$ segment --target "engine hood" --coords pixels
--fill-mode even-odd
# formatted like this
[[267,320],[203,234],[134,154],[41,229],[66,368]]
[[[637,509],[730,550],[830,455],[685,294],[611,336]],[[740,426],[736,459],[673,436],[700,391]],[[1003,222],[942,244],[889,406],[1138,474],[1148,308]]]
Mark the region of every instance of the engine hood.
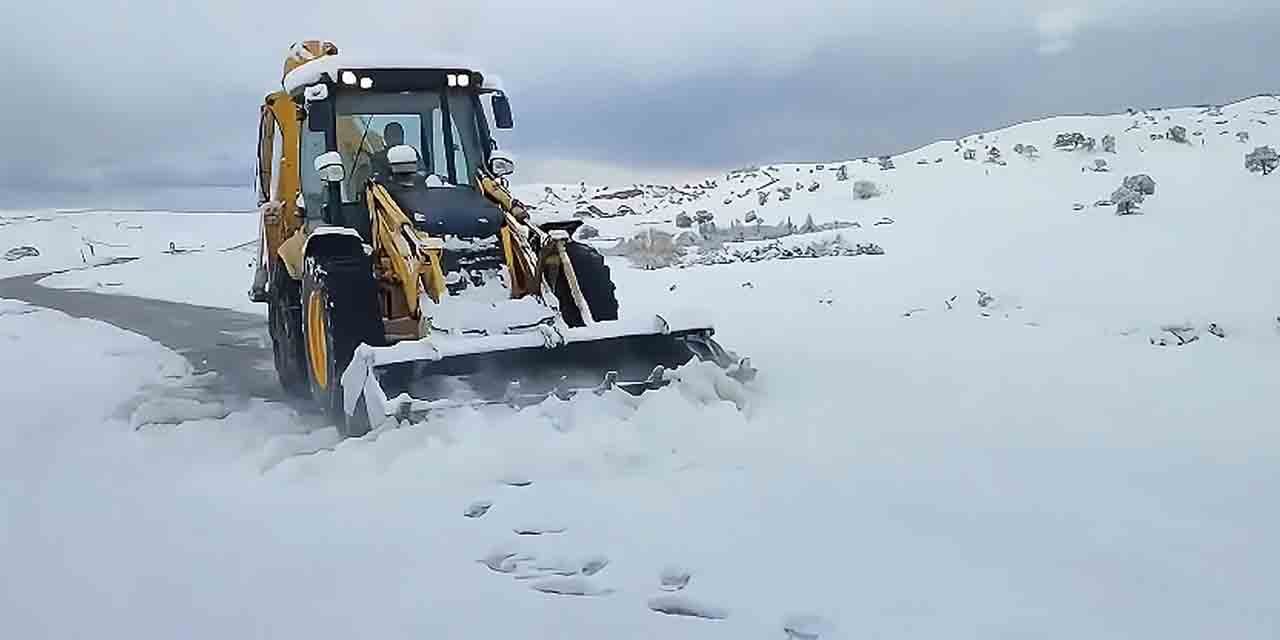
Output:
[[388,192],[419,229],[437,237],[452,236],[463,238],[484,238],[498,235],[502,223],[502,211],[477,190],[467,186],[428,186],[426,177],[418,173],[408,177],[375,178]]

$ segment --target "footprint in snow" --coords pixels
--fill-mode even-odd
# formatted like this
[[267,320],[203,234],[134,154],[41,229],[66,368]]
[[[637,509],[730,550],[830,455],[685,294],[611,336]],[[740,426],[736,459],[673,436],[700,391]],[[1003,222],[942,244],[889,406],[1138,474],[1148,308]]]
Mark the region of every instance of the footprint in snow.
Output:
[[594,576],[604,569],[610,562],[606,556],[591,556],[583,560],[573,560],[562,557],[548,559],[534,557],[517,559],[515,562],[516,568],[511,574],[516,580],[526,580],[556,577],[587,576]]
[[506,549],[498,549],[491,552],[478,561],[494,572],[505,574],[513,574],[519,567],[520,563],[530,561],[532,558],[528,556],[524,556]]
[[478,518],[484,516],[493,505],[492,501],[486,500],[479,500],[470,504],[464,512],[464,516],[470,518]]
[[560,534],[565,532],[567,528],[560,526],[525,526],[512,529],[517,535],[528,536],[535,536],[551,534]]
[[786,616],[783,620],[783,629],[787,636],[788,640],[819,640],[825,637],[831,637],[835,632],[835,626],[823,617],[810,614],[794,614]]
[[670,615],[693,617],[715,620],[726,619],[729,614],[728,609],[699,601],[682,594],[666,594],[651,598],[648,602],[648,607],[655,612]]
[[600,587],[588,578],[581,576],[572,576],[568,577],[554,577],[541,580],[532,584],[531,588],[540,592],[557,595],[586,596],[597,596],[610,594],[612,590]]
[[593,556],[588,558],[583,562],[580,570],[583,575],[590,576],[597,574],[609,564],[609,559],[604,556]]
[[670,566],[663,569],[660,575],[660,586],[663,591],[678,591],[684,589],[687,585],[691,577],[690,572],[679,567]]
[[579,574],[579,564],[563,558],[546,559],[532,558],[529,562],[525,563],[521,570],[513,575],[514,579],[521,580],[548,578],[554,576],[567,577]]

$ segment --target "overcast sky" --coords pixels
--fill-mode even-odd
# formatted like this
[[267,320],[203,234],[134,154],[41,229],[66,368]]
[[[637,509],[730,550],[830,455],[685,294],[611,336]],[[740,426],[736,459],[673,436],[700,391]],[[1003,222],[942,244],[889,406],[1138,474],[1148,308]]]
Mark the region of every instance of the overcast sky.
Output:
[[94,192],[121,187],[251,184],[258,104],[277,87],[288,44],[311,37],[332,40],[345,52],[406,54],[443,49],[479,60],[502,76],[515,108],[517,129],[501,139],[519,160],[518,177],[525,181],[609,181],[684,177],[762,162],[828,160],[898,152],[930,142],[1047,115],[1227,101],[1280,90],[1275,38],[1280,32],[1280,11],[1275,0],[1083,2],[968,0],[789,0],[785,2],[697,2],[693,0],[499,2],[487,0],[406,2],[313,0],[298,4],[232,0],[200,2],[135,1],[86,3],[20,2],[4,8],[0,28],[0,66],[6,78],[0,102],[0,191],[10,199],[41,190]]

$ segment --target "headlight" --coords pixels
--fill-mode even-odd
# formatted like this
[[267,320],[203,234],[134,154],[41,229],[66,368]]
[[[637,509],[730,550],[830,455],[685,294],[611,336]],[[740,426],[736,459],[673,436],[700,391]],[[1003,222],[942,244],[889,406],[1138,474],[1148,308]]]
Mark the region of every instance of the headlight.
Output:
[[509,157],[500,155],[495,155],[490,158],[489,165],[490,170],[493,175],[500,177],[512,174],[515,167],[513,159]]
[[350,85],[355,85],[357,82],[357,78],[353,71],[344,71],[341,75],[341,79],[343,84]]
[[339,153],[335,151],[331,151],[318,155],[314,162],[314,168],[323,182],[339,182],[344,179],[345,175],[342,159]]
[[340,165],[331,165],[320,169],[319,174],[322,181],[327,182],[340,182],[344,176],[344,168]]

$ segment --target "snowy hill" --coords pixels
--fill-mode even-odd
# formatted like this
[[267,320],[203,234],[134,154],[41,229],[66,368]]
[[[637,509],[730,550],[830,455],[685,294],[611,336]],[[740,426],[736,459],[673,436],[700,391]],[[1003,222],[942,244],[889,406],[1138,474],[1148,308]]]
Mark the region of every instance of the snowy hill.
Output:
[[[592,396],[525,409],[451,412],[344,442],[281,405],[259,401],[226,417],[147,425],[139,400],[191,384],[181,359],[152,342],[96,324],[10,302],[0,308],[0,366],[8,375],[0,400],[15,411],[0,442],[0,505],[9,516],[0,552],[7,579],[0,614],[22,636],[77,636],[108,629],[138,636],[823,638],[1274,638],[1280,520],[1268,506],[1280,498],[1275,362],[1280,361],[1280,294],[1275,247],[1280,246],[1280,176],[1246,172],[1243,156],[1257,146],[1280,147],[1280,98],[1258,97],[1223,107],[1053,118],[937,143],[891,158],[763,166],[684,185],[528,185],[518,194],[545,216],[583,215],[609,257],[624,313],[693,305],[710,311],[722,344],[751,357],[761,372],[744,410],[673,387],[628,404]],[[246,309],[249,257],[241,245],[257,232],[253,216],[172,217],[122,213],[4,212],[0,250],[35,245],[42,255],[0,263],[0,276],[79,266],[44,283]],[[1157,185],[1135,216],[1096,204],[1137,173],[1150,175]],[[1054,149],[1060,133],[1096,139],[1096,149]],[[130,255],[139,261],[93,268],[79,251],[89,239],[95,261]],[[1177,125],[1186,128],[1187,143],[1158,139]],[[873,181],[878,196],[855,197],[858,181]]]

